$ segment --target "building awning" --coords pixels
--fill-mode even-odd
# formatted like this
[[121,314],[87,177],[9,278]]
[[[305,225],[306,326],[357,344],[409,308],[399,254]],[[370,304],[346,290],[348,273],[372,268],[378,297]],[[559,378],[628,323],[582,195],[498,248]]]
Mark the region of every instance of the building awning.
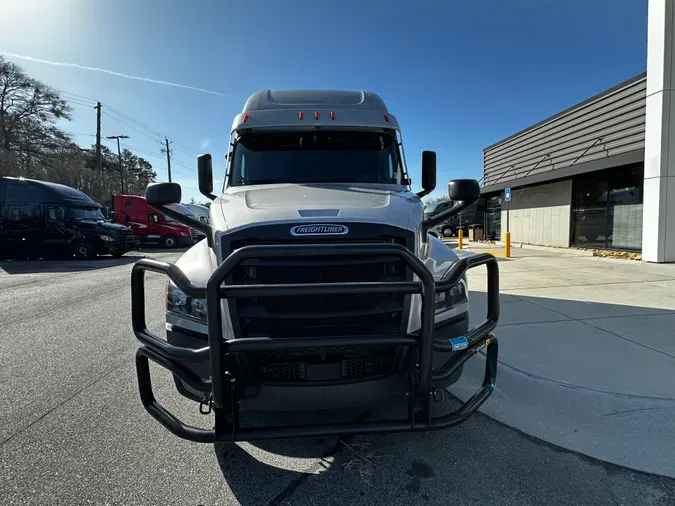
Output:
[[594,160],[580,164],[548,171],[530,176],[523,177],[519,179],[509,179],[492,184],[481,188],[481,194],[489,194],[503,191],[506,187],[517,188],[529,186],[566,179],[579,174],[593,172],[610,168],[644,162],[644,149],[641,149],[629,152]]

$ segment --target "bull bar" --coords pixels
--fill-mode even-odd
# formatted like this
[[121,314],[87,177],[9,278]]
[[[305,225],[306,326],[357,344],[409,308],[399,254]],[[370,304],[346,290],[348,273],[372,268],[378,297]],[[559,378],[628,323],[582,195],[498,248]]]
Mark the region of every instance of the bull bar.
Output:
[[[461,257],[438,283],[420,260],[404,247],[396,244],[303,244],[299,245],[251,245],[235,250],[212,273],[206,286],[195,285],[176,265],[150,259],[141,259],[134,265],[131,275],[132,325],[135,336],[142,344],[135,355],[139,392],[143,406],[153,418],[175,435],[190,441],[206,443],[263,440],[296,437],[311,437],[374,433],[388,433],[444,429],[464,422],[487,400],[495,386],[498,357],[498,342],[492,333],[499,319],[499,281],[497,260],[489,253]],[[413,350],[415,359],[410,365],[407,417],[402,419],[341,423],[260,427],[241,427],[239,423],[239,392],[233,355],[269,351],[340,346],[365,346],[374,344],[406,346]],[[221,300],[231,298],[348,294],[389,293],[419,294],[421,298],[421,325],[418,333],[379,335],[290,338],[245,338],[223,339]],[[249,285],[224,285],[227,275],[241,262],[248,259],[299,256],[353,256],[367,258],[375,256],[396,256],[405,263],[419,279],[413,281],[320,283]],[[175,346],[153,334],[147,328],[145,314],[145,270],[166,274],[176,286],[189,296],[206,299],[208,338],[208,346],[196,350]],[[486,319],[468,332],[466,349],[458,351],[441,370],[432,370],[432,351],[455,351],[452,342],[434,342],[434,303],[436,294],[450,290],[468,269],[486,264],[488,279]],[[195,389],[210,393],[215,422],[213,430],[186,425],[156,401],[152,388],[149,361],[158,364]],[[483,348],[487,348],[485,373],[482,385],[460,408],[450,413],[431,417],[431,404],[434,397],[434,382],[448,378]],[[181,362],[197,362],[209,359],[211,379],[203,379],[184,366]]]

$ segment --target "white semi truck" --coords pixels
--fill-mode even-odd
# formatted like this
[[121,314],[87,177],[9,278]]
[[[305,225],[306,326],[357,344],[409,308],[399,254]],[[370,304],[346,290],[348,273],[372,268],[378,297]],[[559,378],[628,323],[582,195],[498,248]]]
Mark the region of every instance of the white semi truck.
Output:
[[[492,254],[460,257],[427,231],[434,225],[471,205],[480,195],[476,180],[450,180],[447,189],[454,208],[425,220],[421,198],[435,189],[436,154],[426,150],[422,157],[422,191],[413,193],[398,123],[377,94],[363,91],[271,90],[254,93],[233,121],[224,185],[219,196],[214,195],[211,155],[198,157],[199,190],[211,200],[209,223],[191,219],[169,208],[181,200],[181,187],[175,183],[158,183],[147,186],[146,201],[160,211],[203,232],[207,238],[191,248],[174,265],[150,259],[138,260],[132,271],[132,321],[135,334],[142,344],[136,359],[141,400],[149,413],[176,436],[199,442],[234,441],[341,434],[442,429],[465,421],[490,396],[496,380],[497,342],[492,333],[499,316],[498,267]],[[305,411],[371,407],[390,401],[405,403],[408,415],[400,419],[266,427],[241,425],[240,411]],[[212,430],[188,426],[158,404],[151,389],[149,360],[172,371],[178,392],[199,404],[200,411],[215,416]],[[433,418],[430,404],[443,398],[443,390],[460,378],[464,362],[483,349],[487,359],[483,385],[458,411]],[[145,321],[144,271],[166,273],[166,339],[148,332]],[[467,269],[486,264],[488,277],[487,315],[483,323],[469,330]]]

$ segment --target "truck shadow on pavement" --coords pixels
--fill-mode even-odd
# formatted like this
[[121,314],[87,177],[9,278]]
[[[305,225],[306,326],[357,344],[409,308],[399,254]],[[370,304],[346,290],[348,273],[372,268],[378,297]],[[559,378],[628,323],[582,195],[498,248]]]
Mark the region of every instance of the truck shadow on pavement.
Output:
[[113,267],[135,263],[142,256],[125,256],[117,258],[106,256],[98,257],[91,260],[77,260],[73,258],[62,258],[56,259],[50,258],[35,260],[6,260],[0,261],[0,272],[4,272],[11,275],[20,274],[59,273],[78,272],[95,270]]
[[[387,436],[351,436],[284,439],[233,444],[226,443],[214,445],[214,452],[223,475],[232,493],[243,506],[293,504],[316,504],[312,501],[297,500],[295,494],[306,486],[307,480],[314,479],[333,482],[329,476],[335,474],[338,481],[347,480],[352,498],[346,502],[341,501],[342,485],[329,494],[315,494],[322,499],[320,504],[354,504],[364,502],[370,504],[385,504],[381,498],[369,500],[367,489],[377,488],[382,479],[379,475],[383,472],[389,475],[392,465],[402,474],[394,482],[401,492],[414,502],[429,496],[420,496],[421,480],[432,477],[434,473],[430,465],[420,460],[406,463],[399,460],[392,460],[391,452],[400,453],[400,448],[391,447]],[[334,422],[335,418],[319,412],[306,414],[278,413],[265,423],[280,425],[294,421],[302,415],[302,423]],[[342,412],[339,419],[347,421],[403,417],[403,413],[391,414],[386,407],[382,407],[373,415],[369,412]],[[396,438],[396,444],[408,445],[408,437],[418,438],[419,433]],[[456,401],[449,401],[454,403],[453,410],[460,405]],[[389,482],[393,479],[389,477],[384,481]]]
[[117,258],[110,256],[99,256],[90,260],[79,260],[68,256],[42,258],[33,260],[15,259],[0,260],[0,271],[11,275],[18,274],[57,273],[82,272],[102,269],[135,263],[142,258],[157,254],[182,254],[189,248],[148,248],[141,250],[130,252],[121,257]]

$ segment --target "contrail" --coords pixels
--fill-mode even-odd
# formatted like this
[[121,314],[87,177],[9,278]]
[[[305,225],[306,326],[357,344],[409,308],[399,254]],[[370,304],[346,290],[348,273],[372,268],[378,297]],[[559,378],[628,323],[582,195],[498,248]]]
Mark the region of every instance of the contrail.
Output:
[[51,61],[18,54],[0,51],[0,55],[49,65],[75,68],[79,69],[104,73],[128,79],[169,86],[201,92],[224,97],[228,97],[232,96],[221,93],[206,89],[177,83],[136,76],[125,74],[110,70],[96,67],[85,66],[75,63]]

